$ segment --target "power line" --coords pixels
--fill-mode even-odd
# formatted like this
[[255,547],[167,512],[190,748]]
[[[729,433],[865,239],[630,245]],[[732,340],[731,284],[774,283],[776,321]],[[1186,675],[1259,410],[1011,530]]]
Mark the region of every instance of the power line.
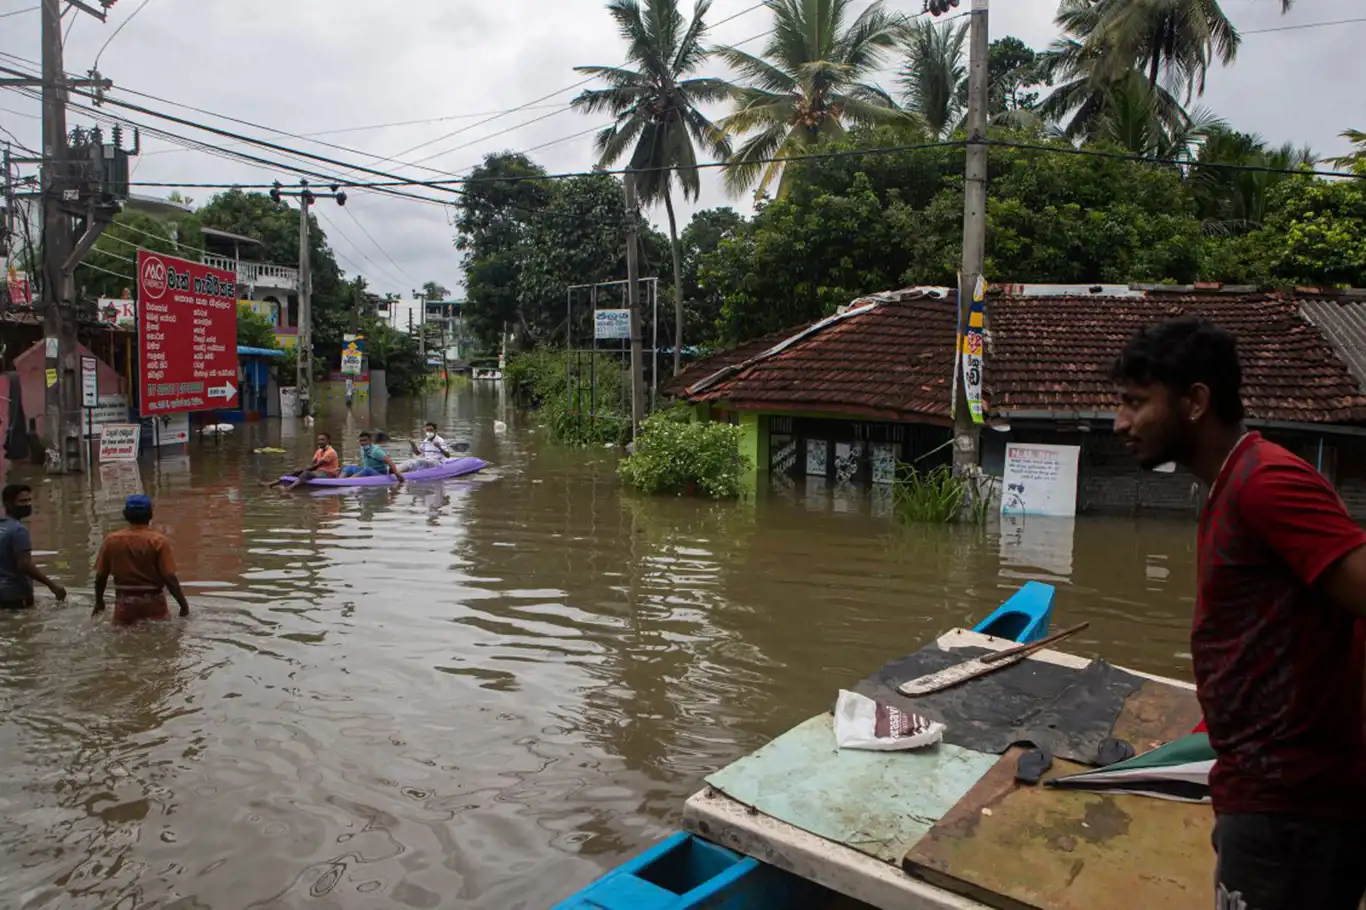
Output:
[[[320,220],[325,221],[331,231],[342,238],[352,247],[353,251],[371,266],[374,274],[387,281],[393,281],[395,276],[382,267],[368,256],[353,239],[349,236],[330,218],[324,216],[322,210],[314,209],[315,213]],[[356,269],[356,274],[361,274],[363,270]],[[401,285],[406,282],[399,280],[396,284]]]
[[382,245],[376,240],[359,220],[351,209],[347,208],[345,210],[348,215],[356,225],[362,232],[402,275],[408,278],[415,283],[419,283],[415,279],[400,266]]
[[93,264],[88,261],[83,261],[77,267],[77,269],[89,269],[132,282],[136,280],[131,276],[109,270]]
[[1067,146],[1049,146],[1003,140],[986,139],[982,143],[990,146],[1107,159],[1195,168],[1205,168],[1244,172],[1341,178],[1366,179],[1366,175],[1343,171],[1333,171],[1305,168],[1283,168],[1270,166],[1219,162],[1206,162],[1192,159],[1160,158],[1137,155],[1132,153],[1116,152]]
[[142,0],[142,3],[118,26],[101,47],[95,57],[92,69],[97,70],[102,55],[109,45],[121,32],[152,0]]
[[1264,34],[1287,31],[1300,30],[1366,22],[1366,17],[1359,17],[1339,20],[1272,27],[1260,29],[1240,31],[1240,35]]
[[0,19],[6,18],[19,15],[30,12],[36,11],[42,9],[41,4],[4,13],[0,13]]

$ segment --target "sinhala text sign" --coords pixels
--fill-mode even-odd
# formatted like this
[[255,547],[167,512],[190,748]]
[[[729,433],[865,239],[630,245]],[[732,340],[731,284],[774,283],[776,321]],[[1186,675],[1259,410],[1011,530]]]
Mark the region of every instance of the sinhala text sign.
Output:
[[1003,514],[1070,517],[1076,514],[1079,447],[1066,445],[1009,443],[1006,450],[1002,495]]
[[137,424],[107,424],[103,428],[100,438],[99,455],[99,462],[122,461],[136,461],[139,452],[141,432],[141,426]]
[[138,250],[138,298],[137,313],[139,333],[141,412],[146,415],[238,407],[236,335],[237,307],[236,280],[234,274],[197,263],[144,250]]
[[622,340],[630,338],[630,309],[599,309],[594,312],[595,322],[595,340]]

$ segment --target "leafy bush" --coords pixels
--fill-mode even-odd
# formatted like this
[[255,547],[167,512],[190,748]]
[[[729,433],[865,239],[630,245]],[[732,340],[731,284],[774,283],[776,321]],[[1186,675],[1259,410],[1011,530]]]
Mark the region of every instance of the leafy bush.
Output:
[[270,349],[278,349],[279,345],[275,333],[274,325],[270,319],[256,312],[247,304],[239,302],[237,317],[237,345]]
[[897,479],[893,487],[893,498],[896,516],[903,522],[932,523],[947,523],[963,521],[978,525],[985,524],[995,501],[995,479],[978,471],[956,477],[946,465],[926,472],[918,471],[914,467],[899,465]]
[[742,431],[739,427],[719,422],[681,422],[668,412],[653,415],[646,420],[637,439],[635,452],[622,461],[620,469],[623,479],[632,487],[646,493],[690,494],[696,492],[718,499],[739,497],[745,490],[744,475],[748,468],[748,459],[740,454]]
[[560,351],[537,350],[510,357],[503,372],[505,387],[519,406],[534,409],[544,421],[552,441],[567,445],[624,444],[629,438],[629,414],[621,365],[615,358],[599,355],[573,355]]

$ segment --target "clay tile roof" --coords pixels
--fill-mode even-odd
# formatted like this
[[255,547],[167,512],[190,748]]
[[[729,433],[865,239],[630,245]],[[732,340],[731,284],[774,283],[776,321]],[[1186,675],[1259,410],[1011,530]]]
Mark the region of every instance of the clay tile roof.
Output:
[[855,301],[846,314],[818,321],[796,333],[785,333],[776,341],[787,345],[775,353],[772,335],[750,356],[696,364],[688,370],[684,397],[693,402],[726,401],[742,410],[759,408],[859,414],[880,419],[897,419],[912,416],[947,418],[954,343],[955,305],[950,298],[922,290],[906,290]]
[[804,325],[781,330],[744,343],[734,348],[727,349],[692,361],[676,376],[670,378],[664,385],[665,394],[681,396],[686,388],[723,368],[740,364],[762,353],[802,330]]
[[[991,413],[1047,413],[1060,415],[1113,412],[1116,397],[1107,372],[1126,340],[1146,324],[1189,313],[1203,316],[1233,331],[1239,338],[1248,415],[1254,419],[1309,423],[1366,423],[1366,302],[1357,301],[1355,311],[1329,310],[1304,295],[1214,292],[1176,293],[1158,291],[1143,297],[990,295],[987,304],[986,400]],[[954,343],[955,300],[921,290],[906,290],[854,301],[845,315],[823,319],[795,331],[777,333],[691,365],[672,385],[673,392],[693,402],[724,401],[740,409],[797,410],[860,415],[877,419],[947,418]],[[1340,328],[1336,337],[1321,326],[1336,318],[1354,320],[1352,332]],[[1340,351],[1354,343],[1355,361]],[[1349,365],[1360,367],[1362,377],[1354,377]]]
[[1239,339],[1244,382],[1244,396],[1250,418],[1266,420],[1346,423],[1366,420],[1366,395],[1328,341],[1300,313],[1299,302],[1290,295],[1265,293],[1243,294],[1154,294],[1146,298],[1000,297],[988,300],[988,349],[986,397],[993,412],[1110,412],[1115,408],[1114,390],[1106,374],[1125,341],[1145,324],[1184,314],[1200,315],[1231,330]]

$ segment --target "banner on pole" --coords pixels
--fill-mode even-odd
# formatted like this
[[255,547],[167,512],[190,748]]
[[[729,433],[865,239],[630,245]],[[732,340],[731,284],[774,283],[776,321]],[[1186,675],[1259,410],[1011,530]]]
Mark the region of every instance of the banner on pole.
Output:
[[973,299],[967,311],[967,324],[963,334],[961,345],[962,379],[968,408],[974,424],[982,424],[984,409],[982,395],[983,378],[984,326],[984,300],[986,284],[982,277],[978,276],[973,292]]

